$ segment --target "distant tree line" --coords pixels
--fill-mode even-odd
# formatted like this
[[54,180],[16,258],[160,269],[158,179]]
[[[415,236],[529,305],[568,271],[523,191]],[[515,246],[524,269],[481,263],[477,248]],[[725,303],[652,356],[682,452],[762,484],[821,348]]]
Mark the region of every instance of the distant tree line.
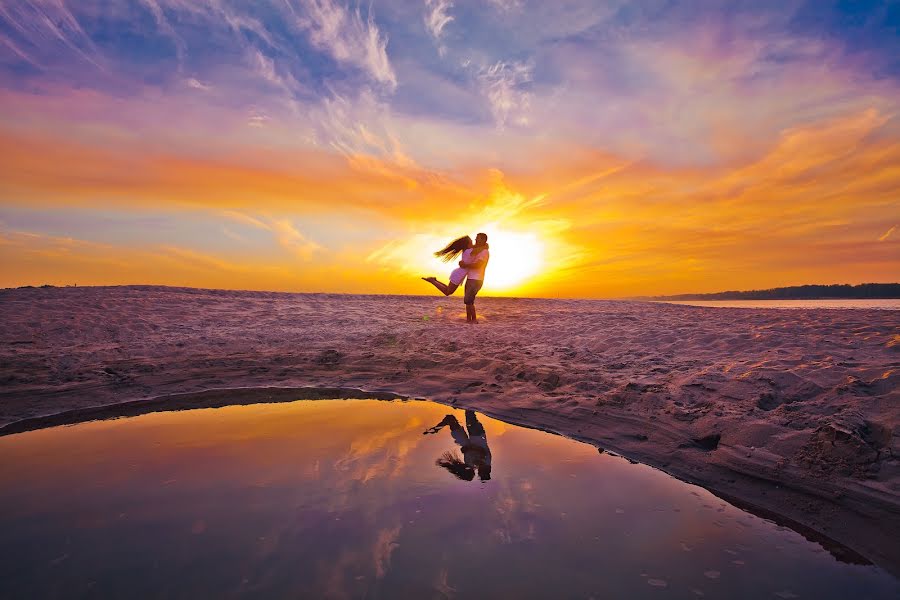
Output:
[[655,300],[773,300],[796,299],[895,299],[900,298],[900,283],[867,283],[856,285],[843,284],[825,285],[808,285],[785,287],[762,290],[738,291],[729,291],[705,294],[685,294],[649,297]]

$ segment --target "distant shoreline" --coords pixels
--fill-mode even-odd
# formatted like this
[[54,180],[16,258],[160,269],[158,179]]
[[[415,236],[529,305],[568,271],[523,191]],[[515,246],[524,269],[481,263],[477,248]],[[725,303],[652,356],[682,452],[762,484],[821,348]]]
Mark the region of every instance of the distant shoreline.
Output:
[[739,291],[728,291],[715,293],[697,294],[686,294],[632,297],[636,300],[673,301],[762,300],[867,300],[900,299],[900,283],[869,283],[852,286],[848,284],[828,285],[807,285],[776,288],[761,290]]

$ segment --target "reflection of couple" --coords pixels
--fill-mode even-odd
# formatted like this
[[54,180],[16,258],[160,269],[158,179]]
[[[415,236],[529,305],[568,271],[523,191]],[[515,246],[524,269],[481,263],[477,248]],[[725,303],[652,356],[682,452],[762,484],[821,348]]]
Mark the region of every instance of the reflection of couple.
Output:
[[478,233],[474,243],[468,235],[453,241],[441,250],[434,253],[446,263],[460,256],[459,267],[451,272],[449,285],[439,281],[434,277],[422,277],[433,285],[445,295],[450,296],[465,280],[464,297],[468,323],[477,323],[477,317],[474,304],[476,296],[483,284],[485,270],[489,257],[489,252],[486,233]]
[[446,415],[441,422],[427,430],[422,434],[434,434],[444,427],[449,426],[453,439],[460,447],[463,456],[462,460],[455,452],[447,451],[436,461],[437,465],[443,467],[458,478],[467,481],[473,480],[476,470],[481,481],[489,480],[491,472],[491,453],[488,445],[484,428],[477,419],[474,411],[466,409],[465,414],[466,425],[468,432],[462,426],[454,415]]

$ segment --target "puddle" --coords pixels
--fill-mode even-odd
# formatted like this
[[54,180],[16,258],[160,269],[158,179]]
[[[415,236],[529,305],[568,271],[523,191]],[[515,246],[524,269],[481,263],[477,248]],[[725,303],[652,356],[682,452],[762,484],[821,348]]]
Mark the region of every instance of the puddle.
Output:
[[[790,530],[740,510],[705,491],[650,468],[599,452],[592,446],[428,402],[389,402],[373,400],[319,400],[168,412],[33,431],[0,438],[0,597],[233,597],[245,596],[365,598],[642,598],[895,598],[900,592],[898,581],[876,566],[842,563],[818,544]],[[444,426],[428,436],[422,433],[443,421]]]

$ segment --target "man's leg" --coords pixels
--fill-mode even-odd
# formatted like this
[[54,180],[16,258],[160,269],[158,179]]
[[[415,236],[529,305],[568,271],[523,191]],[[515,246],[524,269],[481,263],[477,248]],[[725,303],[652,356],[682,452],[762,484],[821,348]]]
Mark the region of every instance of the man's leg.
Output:
[[474,304],[476,296],[482,285],[482,281],[469,279],[465,283],[465,291],[464,302],[466,306],[467,322],[472,323],[477,323],[477,316]]

